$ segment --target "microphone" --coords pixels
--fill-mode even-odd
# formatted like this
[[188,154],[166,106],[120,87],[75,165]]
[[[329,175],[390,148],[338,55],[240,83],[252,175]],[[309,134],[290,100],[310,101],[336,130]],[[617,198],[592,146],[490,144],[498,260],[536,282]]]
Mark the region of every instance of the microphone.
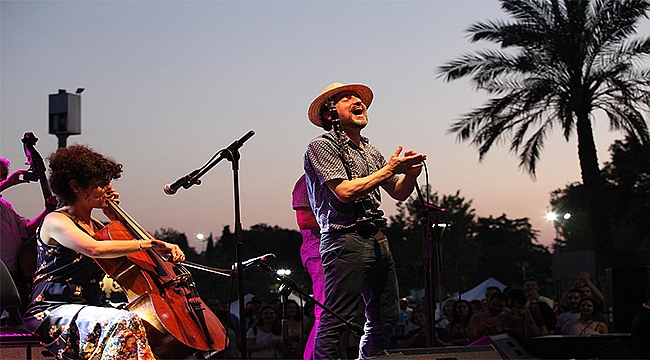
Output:
[[417,207],[422,208],[424,209],[442,212],[446,212],[448,213],[449,211],[443,208],[429,203],[418,201],[417,200],[412,203]]
[[333,99],[333,98],[328,96],[327,99],[326,105],[330,114],[330,121],[334,122],[335,121],[339,121],[339,115],[337,110],[336,109],[336,105]]
[[[189,181],[197,174],[199,170],[194,170],[189,174],[182,177],[170,184],[166,184],[163,188],[164,193],[168,195],[173,195],[182,187],[188,188],[190,186]],[[200,185],[200,179],[195,183]]]
[[232,153],[236,151],[241,147],[243,146],[244,142],[245,142],[252,137],[255,133],[252,129],[238,140],[236,140],[225,149],[229,151]]
[[[275,255],[271,253],[249,259],[241,263],[241,268],[245,269],[253,265],[257,265],[270,258],[275,258]],[[234,265],[232,270],[236,270],[236,266]]]

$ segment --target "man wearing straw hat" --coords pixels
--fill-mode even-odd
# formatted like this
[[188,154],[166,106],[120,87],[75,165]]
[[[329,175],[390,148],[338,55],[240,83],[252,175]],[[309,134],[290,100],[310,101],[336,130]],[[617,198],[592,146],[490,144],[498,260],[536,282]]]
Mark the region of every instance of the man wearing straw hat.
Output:
[[[308,116],[310,121],[328,132],[314,139],[308,144],[304,157],[304,166],[310,203],[321,229],[320,251],[325,275],[326,306],[342,318],[351,319],[361,300],[366,304],[366,320],[358,357],[363,358],[375,355],[386,348],[399,318],[398,289],[395,267],[386,237],[380,232],[385,223],[380,210],[380,186],[392,197],[401,201],[406,200],[412,192],[426,155],[410,150],[401,155],[403,149],[400,145],[387,161],[360,131],[368,124],[367,110],[373,99],[372,90],[364,84],[332,83],[309,105]],[[338,347],[341,334],[347,325],[328,312],[323,312],[315,340],[314,359],[327,359],[340,357]]]

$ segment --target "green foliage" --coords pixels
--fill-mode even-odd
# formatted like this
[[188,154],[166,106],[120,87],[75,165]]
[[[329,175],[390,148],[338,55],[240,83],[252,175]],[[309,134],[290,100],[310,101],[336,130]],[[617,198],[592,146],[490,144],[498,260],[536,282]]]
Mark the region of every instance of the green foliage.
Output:
[[[301,288],[311,294],[311,284],[309,275],[303,268],[300,256],[300,247],[302,240],[300,233],[294,230],[282,229],[277,226],[272,227],[265,224],[253,225],[250,230],[242,230],[242,261],[270,253],[276,256],[276,262],[267,261],[270,266],[277,269],[289,269],[293,272],[288,276],[299,284]],[[220,269],[229,270],[236,261],[236,243],[235,234],[231,231],[229,226],[225,226],[219,239],[213,245],[212,235],[208,239],[209,243],[204,253],[193,258],[187,260]],[[236,276],[227,277],[190,269],[193,274],[198,290],[203,298],[217,298],[224,302],[235,299],[237,294]],[[244,291],[265,297],[269,300],[279,296],[278,292],[279,282],[276,276],[266,269],[252,267],[244,270]]]
[[649,0],[500,0],[503,10],[512,17],[513,21],[487,21],[474,24],[468,30],[472,42],[484,40],[500,45],[500,49],[486,50],[463,56],[440,67],[440,74],[448,81],[470,76],[476,87],[494,96],[485,105],[466,114],[451,126],[449,132],[457,134],[459,140],[468,140],[478,148],[481,160],[495,143],[510,142],[510,149],[519,155],[520,166],[533,177],[546,139],[554,128],[559,128],[567,142],[575,132],[577,136],[582,181],[588,194],[585,209],[596,254],[597,266],[601,274],[609,264],[615,249],[610,222],[606,215],[605,185],[599,168],[592,124],[593,112],[599,110],[606,114],[611,129],[621,131],[645,144],[650,142],[650,134],[643,114],[650,109],[650,69],[640,67],[650,54],[650,36],[636,36],[636,25],[641,18],[648,18]]
[[[497,218],[490,217],[486,218],[479,218],[473,228],[474,236],[474,241],[481,244],[482,252],[481,262],[482,270],[499,280],[510,286],[521,286],[526,278],[534,277],[542,281],[549,276],[551,261],[550,253],[547,248],[539,244],[535,244],[538,231],[533,230],[527,218],[510,220],[504,214]],[[522,265],[526,265],[526,273],[522,272]]]
[[650,212],[650,144],[641,144],[635,137],[627,137],[624,141],[616,141],[610,148],[612,160],[605,165],[604,172],[611,191],[611,216],[613,224],[614,241],[620,247],[627,248],[650,247],[650,223],[648,219]]
[[[438,231],[442,268],[442,292],[445,297],[457,292],[465,291],[491,276],[511,286],[521,286],[523,279],[520,263],[528,263],[527,276],[535,276],[542,279],[550,276],[550,253],[546,247],[536,244],[536,231],[532,229],[527,219],[510,220],[504,215],[496,219],[475,217],[470,201],[466,201],[458,191],[452,195],[446,195],[440,198],[437,193],[428,192],[428,202],[446,209],[449,213],[438,213],[438,223],[451,224]],[[424,252],[430,241],[424,234],[426,219],[415,206],[412,199],[397,204],[398,213],[390,218],[390,225],[386,232],[395,259],[402,296],[407,295],[410,289],[418,289],[424,286]]]
[[[607,190],[606,195],[608,207],[607,217],[611,223],[615,243],[617,248],[624,249],[644,247],[650,247],[650,222],[647,217],[650,212],[650,146],[639,143],[635,137],[627,137],[624,141],[618,140],[610,147],[611,160],[605,164],[603,172],[607,183]],[[558,189],[553,192],[551,198],[551,203],[555,211],[561,214],[570,213],[571,217],[566,220],[561,220],[556,223],[559,236],[554,246],[561,251],[592,249],[594,245],[590,240],[589,231],[585,213],[588,195],[581,183],[574,183],[562,189]]]

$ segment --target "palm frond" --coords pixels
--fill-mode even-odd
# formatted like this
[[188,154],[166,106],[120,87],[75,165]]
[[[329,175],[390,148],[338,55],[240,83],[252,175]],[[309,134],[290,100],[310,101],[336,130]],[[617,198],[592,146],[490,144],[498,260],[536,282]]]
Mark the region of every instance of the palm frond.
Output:
[[[546,136],[546,132],[550,129],[550,126],[540,126],[538,130],[529,138],[520,155],[520,161],[519,166],[524,169],[534,178],[536,177],[535,169],[541,153],[543,149]],[[547,120],[546,125],[550,124],[552,120]]]
[[[478,148],[480,160],[496,143],[509,142],[511,151],[519,154],[520,166],[533,176],[546,138],[556,124],[561,128],[563,137],[568,140],[577,130],[577,118],[585,119],[594,110],[601,109],[608,115],[611,129],[633,134],[641,140],[650,138],[643,111],[650,111],[650,70],[641,68],[650,54],[650,36],[633,37],[639,19],[648,17],[650,0],[500,0],[503,10],[512,17],[513,21],[497,20],[479,22],[467,28],[471,42],[486,40],[502,46],[501,50],[482,50],[464,55],[440,67],[438,76],[448,81],[470,76],[476,89],[483,90],[494,96],[482,106],[464,115],[449,128],[448,132],[456,134],[459,141],[469,141]],[[595,153],[588,155],[597,161]]]

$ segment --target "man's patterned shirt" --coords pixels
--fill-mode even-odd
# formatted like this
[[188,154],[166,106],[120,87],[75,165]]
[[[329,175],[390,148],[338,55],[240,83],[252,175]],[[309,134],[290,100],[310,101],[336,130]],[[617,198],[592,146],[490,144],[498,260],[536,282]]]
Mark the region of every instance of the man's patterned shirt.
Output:
[[[347,229],[353,227],[357,219],[354,202],[342,203],[329,188],[325,183],[330,180],[339,179],[348,180],[348,176],[344,167],[340,148],[333,131],[325,134],[314,139],[308,144],[304,156],[304,167],[310,203],[321,229],[321,233],[327,233],[333,231]],[[367,138],[362,136],[361,140],[363,148],[359,147],[348,139],[346,144],[351,162],[350,166],[353,177],[365,177],[381,169],[387,162],[379,150],[370,144]],[[367,197],[373,210],[377,210],[381,202],[380,189],[376,188]],[[398,181],[398,176],[393,176],[381,184]]]

